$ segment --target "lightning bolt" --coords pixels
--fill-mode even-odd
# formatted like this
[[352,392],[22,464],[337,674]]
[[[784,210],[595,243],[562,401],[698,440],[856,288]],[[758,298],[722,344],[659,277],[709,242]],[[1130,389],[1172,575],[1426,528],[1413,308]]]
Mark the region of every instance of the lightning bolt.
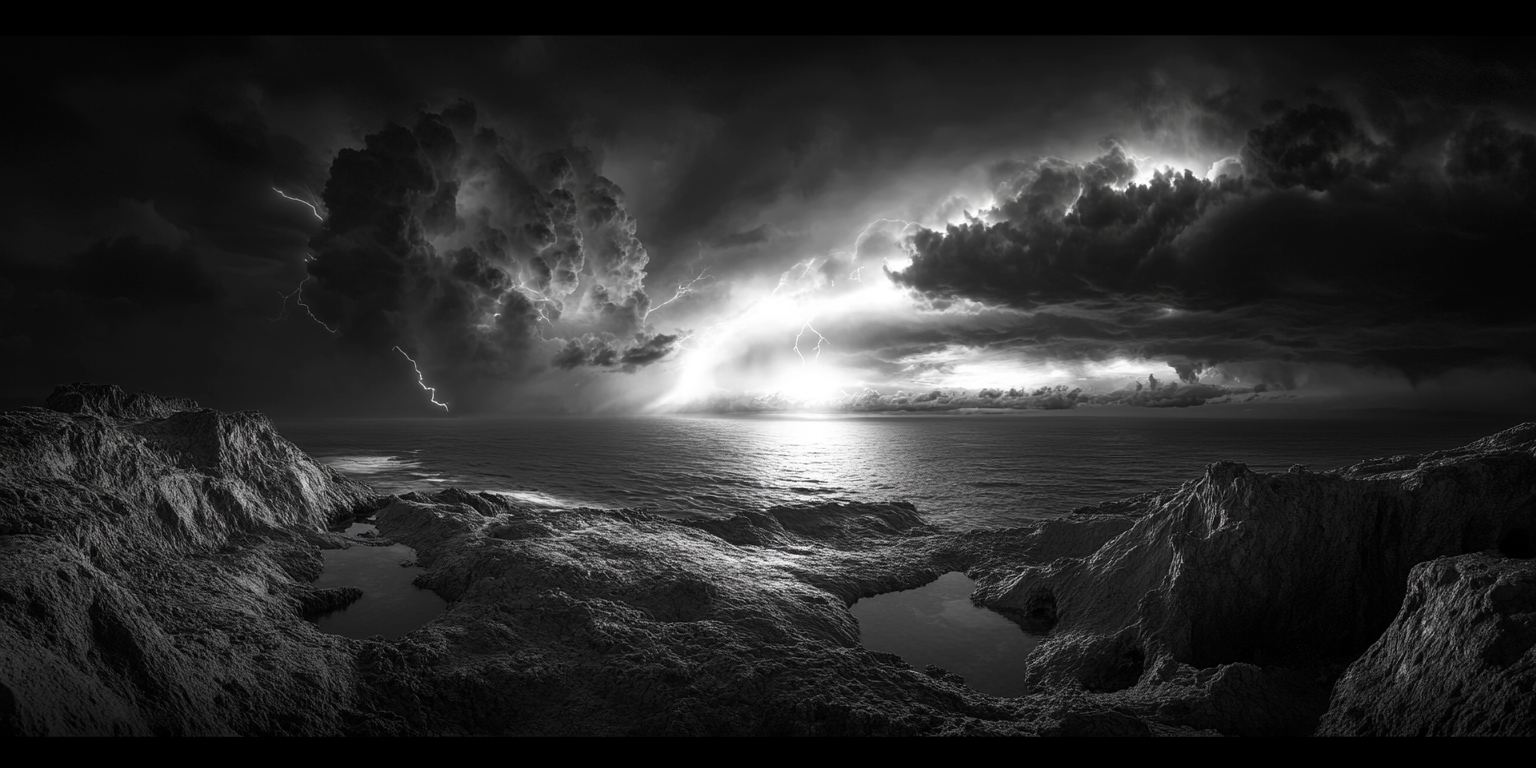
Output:
[[435,405],[442,407],[447,413],[448,407],[447,403],[438,402],[435,398],[435,388],[426,385],[423,376],[414,360],[397,345],[392,348],[399,352],[412,364],[418,375],[418,382],[422,389],[429,393],[429,400]]
[[[857,258],[859,246],[869,235],[872,228],[883,223],[900,223],[904,225],[899,234],[904,235],[911,228],[915,227],[922,228],[919,223],[906,220],[890,218],[878,218],[868,223],[855,239],[852,251],[853,257]],[[850,279],[862,282],[861,275],[862,265],[850,275]]]
[[317,219],[323,222],[324,218],[318,211],[316,206],[304,200],[290,196],[274,186],[272,190],[284,198],[305,205],[311,209]]
[[[799,268],[799,274],[793,278],[797,281],[804,277],[812,267],[815,259],[808,259],[790,268],[792,269]],[[781,277],[770,296],[776,296],[781,288],[791,283],[790,272],[786,271]]]
[[816,334],[819,339],[815,347],[815,355],[811,362],[819,361],[819,355],[823,344],[830,344],[829,340],[811,325],[814,318],[810,318],[804,323],[800,331],[795,338],[794,349],[804,365],[806,361],[799,347],[801,337],[807,329]]
[[275,321],[282,319],[286,316],[287,303],[290,298],[296,298],[297,305],[304,308],[307,314],[317,323],[333,335],[337,332],[337,328],[333,328],[318,318],[314,313],[311,307],[302,300],[302,287],[313,276],[307,276],[299,284],[294,291],[287,294],[278,293],[284,299],[279,316],[271,319]]
[[852,252],[856,255],[860,243],[868,236],[871,229],[875,226],[882,223],[900,223],[904,225],[902,232],[904,233],[908,227],[921,226],[915,222],[899,219],[883,218],[879,218],[872,221],[862,230],[855,240]]
[[[554,323],[547,315],[545,305],[538,302],[553,303],[554,301],[541,292],[529,287],[520,280],[516,288],[533,301],[533,306],[540,320],[549,325],[553,331]],[[538,332],[541,341],[549,341],[543,335],[544,331],[540,328]],[[495,316],[499,317],[499,313]]]
[[704,279],[714,279],[714,276],[706,276],[707,268],[700,270],[699,274],[685,283],[679,283],[674,296],[663,302],[648,309],[645,315],[642,319],[647,319],[650,314],[679,299],[694,292],[694,288],[695,284]]

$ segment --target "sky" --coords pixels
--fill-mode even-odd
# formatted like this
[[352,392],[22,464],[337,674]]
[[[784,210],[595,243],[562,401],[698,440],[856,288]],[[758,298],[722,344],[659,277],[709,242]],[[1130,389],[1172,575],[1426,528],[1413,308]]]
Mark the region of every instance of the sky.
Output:
[[1536,48],[1524,40],[1119,38],[157,39],[11,39],[2,54],[15,109],[3,124],[6,178],[0,196],[0,400],[36,402],[60,382],[93,381],[283,415],[451,416],[502,413],[1034,410],[1236,413],[1268,408],[1523,411],[1536,401],[1536,308],[1523,275],[1536,238]]

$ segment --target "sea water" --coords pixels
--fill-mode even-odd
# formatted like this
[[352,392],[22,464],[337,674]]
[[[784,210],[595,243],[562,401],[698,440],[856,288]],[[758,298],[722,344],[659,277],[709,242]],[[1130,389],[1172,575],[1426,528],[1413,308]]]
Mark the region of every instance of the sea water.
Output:
[[1293,419],[1095,416],[1013,414],[805,417],[785,416],[711,416],[464,418],[279,422],[279,432],[312,455],[381,492],[429,491],[450,486],[506,494],[518,503],[534,507],[642,508],[663,514],[729,515],[739,510],[802,503],[909,501],[933,524],[952,530],[1007,527],[1060,515],[1078,507],[1176,486],[1201,475],[1208,463],[1220,460],[1243,462],[1256,471],[1282,471],[1297,463],[1319,472],[1374,457],[1427,452],[1455,447],[1515,425],[1518,419],[1492,417],[1455,419],[1317,418]]

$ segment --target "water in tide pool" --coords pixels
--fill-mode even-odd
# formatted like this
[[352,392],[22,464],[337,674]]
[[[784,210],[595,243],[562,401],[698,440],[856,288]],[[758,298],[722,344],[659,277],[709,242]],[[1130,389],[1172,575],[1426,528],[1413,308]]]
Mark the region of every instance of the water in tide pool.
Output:
[[1282,471],[1296,463],[1321,472],[1369,458],[1451,449],[1517,424],[1515,419],[1227,418],[1084,416],[1070,413],[1005,415],[540,417],[468,419],[337,420],[277,423],[281,433],[310,454],[384,493],[452,487],[509,494],[519,503],[537,507],[645,508],[660,513],[730,514],[737,510],[813,502],[910,500],[933,523],[951,529],[1004,527],[1131,495],[1171,487],[1199,476],[1210,461],[1233,459],[1257,471]]
[[849,609],[859,621],[862,645],[871,650],[898,654],[917,671],[934,664],[962,677],[969,687],[980,692],[1005,697],[1023,695],[1028,692],[1023,661],[1044,636],[1029,633],[998,613],[971,603],[969,597],[976,584],[962,573],[952,572],[923,587],[861,599]]
[[[319,616],[316,622],[320,631],[360,639],[378,634],[392,640],[418,628],[443,612],[447,603],[433,592],[415,587],[412,581],[425,570],[414,565],[415,551],[401,543],[382,547],[358,545],[346,549],[323,550],[324,571],[313,587],[320,588],[352,586],[363,590],[363,596],[348,607]],[[356,522],[345,532],[352,535],[376,532],[376,526]]]

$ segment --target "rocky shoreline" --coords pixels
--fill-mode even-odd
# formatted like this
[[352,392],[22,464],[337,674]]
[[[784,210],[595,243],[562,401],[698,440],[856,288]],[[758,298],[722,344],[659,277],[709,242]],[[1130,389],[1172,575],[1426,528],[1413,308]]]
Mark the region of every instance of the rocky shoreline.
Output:
[[[1021,528],[953,534],[930,527],[909,504],[850,505],[740,512],[728,518],[678,521],[632,511],[529,511],[498,496],[457,491],[382,497],[301,453],[257,413],[222,414],[186,402],[80,383],[61,387],[40,407],[0,414],[0,735],[318,735],[1536,735],[1536,424],[1525,424],[1456,450],[1367,461],[1332,473],[1258,473],[1224,462],[1182,486]],[[919,586],[956,569],[979,583],[973,600],[1052,634],[1028,657],[1032,694],[1006,699],[979,694],[942,669],[913,670],[896,656],[863,650],[849,606],[863,596]],[[333,528],[371,513],[384,540],[411,545],[428,572],[418,581],[450,603],[440,618],[396,641],[321,634],[306,618],[347,603],[356,590],[314,590],[323,548],[353,545]]]

